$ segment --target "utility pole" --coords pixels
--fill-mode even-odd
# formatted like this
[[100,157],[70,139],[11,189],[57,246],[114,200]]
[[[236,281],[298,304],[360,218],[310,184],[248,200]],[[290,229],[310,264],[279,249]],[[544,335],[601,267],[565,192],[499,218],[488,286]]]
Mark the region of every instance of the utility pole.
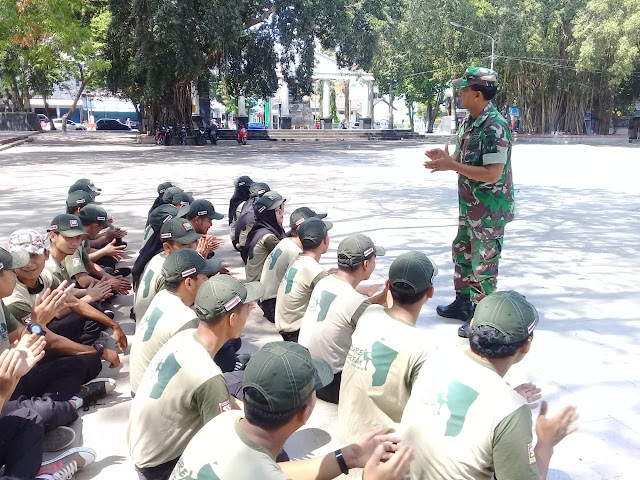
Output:
[[451,21],[449,24],[455,27],[465,29],[483,36],[488,37],[491,41],[491,61],[490,59],[491,65],[491,70],[495,69],[494,68],[495,52],[495,40],[492,36],[485,33],[470,28],[464,25]]

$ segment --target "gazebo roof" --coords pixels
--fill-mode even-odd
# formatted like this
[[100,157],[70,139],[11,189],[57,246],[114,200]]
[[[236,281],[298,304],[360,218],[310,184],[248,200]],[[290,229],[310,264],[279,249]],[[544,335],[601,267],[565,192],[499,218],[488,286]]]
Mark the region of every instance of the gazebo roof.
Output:
[[[317,51],[314,53],[315,65],[312,77],[315,80],[325,80],[344,79],[352,77],[356,77],[366,81],[373,81],[374,77],[372,73],[366,72],[360,69],[352,70],[338,66],[336,59]],[[278,68],[278,78],[283,76]]]

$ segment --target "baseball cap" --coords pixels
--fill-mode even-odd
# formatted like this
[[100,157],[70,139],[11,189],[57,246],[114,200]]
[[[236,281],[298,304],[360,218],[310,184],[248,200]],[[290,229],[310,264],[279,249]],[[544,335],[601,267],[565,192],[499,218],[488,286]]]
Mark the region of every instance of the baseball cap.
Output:
[[195,310],[199,319],[206,322],[215,320],[224,316],[238,305],[250,303],[259,300],[264,294],[264,288],[260,282],[250,282],[243,284],[233,277],[225,274],[209,278],[206,282],[202,284],[197,293],[195,301]]
[[452,86],[461,87],[472,85],[487,86],[495,86],[497,82],[497,73],[489,68],[479,67],[468,67],[466,70],[462,78],[455,79],[451,81]]
[[173,187],[175,186],[172,182],[168,181],[169,182],[164,182],[158,185],[157,190],[157,191],[159,195],[163,195],[167,188]]
[[100,192],[103,190],[100,188],[96,187],[93,181],[87,178],[82,178],[78,180],[77,179],[76,183],[79,184],[81,183],[89,186],[93,189]]
[[251,186],[253,183],[252,179],[248,176],[239,176],[234,182],[234,186],[236,187],[247,186]]
[[271,190],[267,183],[259,182],[255,182],[250,186],[249,191],[249,195],[252,197],[257,197],[262,195]]
[[22,249],[18,249],[14,251],[10,252],[0,247],[0,272],[7,270],[13,270],[21,268],[25,266],[29,263],[30,259],[30,255],[26,250]]
[[98,205],[93,204],[89,204],[81,209],[78,215],[79,218],[86,223],[100,223],[105,225],[110,228],[114,226],[108,221],[108,217],[107,213],[104,208]]
[[411,294],[416,294],[421,292],[425,292],[433,285],[433,278],[438,274],[438,269],[435,263],[433,262],[422,252],[413,251],[404,253],[398,256],[392,263],[389,270],[389,279],[392,290],[402,293]]
[[8,248],[11,253],[17,250],[24,250],[31,254],[43,254],[46,250],[44,237],[33,229],[19,229],[11,234],[8,241]]
[[161,272],[167,281],[172,282],[176,282],[195,274],[213,275],[221,269],[222,265],[219,259],[215,259],[205,260],[199,253],[192,249],[187,248],[175,251],[168,255],[163,264]]
[[190,205],[182,207],[179,211],[182,215],[185,218],[206,217],[212,219],[219,220],[225,217],[224,215],[216,212],[214,207],[211,202],[205,199],[198,199],[191,203]]
[[84,191],[94,196],[100,195],[101,193],[100,191],[96,190],[91,186],[85,183],[79,182],[75,182],[69,189],[68,193],[71,193],[79,190]]
[[162,225],[173,218],[178,217],[178,209],[172,205],[166,204],[160,206],[153,210],[149,216],[149,222],[153,230],[157,232],[161,229]]
[[166,189],[163,194],[163,200],[165,203],[169,203],[173,200],[173,196],[177,193],[183,192],[183,191],[180,187],[174,186],[173,186],[166,188]]
[[374,256],[383,256],[387,253],[383,247],[375,246],[372,240],[367,236],[360,234],[354,234],[347,237],[341,241],[337,249],[338,265],[346,267],[354,267],[361,264],[366,260]]
[[66,202],[68,208],[76,209],[77,208],[82,208],[86,205],[93,203],[100,205],[102,202],[96,202],[91,194],[82,190],[79,190],[69,193]]
[[333,223],[314,217],[306,219],[298,228],[298,236],[304,248],[305,247],[313,247],[320,244],[321,241],[326,237],[329,230],[333,227]]
[[182,218],[172,218],[163,224],[160,230],[160,237],[162,242],[167,241],[175,241],[182,244],[189,244],[198,240],[202,235],[198,234],[190,222]]
[[[309,399],[313,392],[330,384],[334,378],[332,370],[327,362],[317,357],[312,357],[306,348],[297,343],[280,341],[269,343],[253,354],[246,367],[243,380],[244,401],[261,410],[276,412],[292,410],[302,405]],[[261,393],[264,398],[265,402],[261,402],[247,394],[246,390],[249,386],[254,388]]]
[[185,192],[178,192],[173,195],[171,200],[170,203],[175,206],[180,205],[181,207],[188,206],[191,202],[192,197],[191,197]]
[[507,345],[525,340],[533,331],[539,320],[538,312],[532,304],[526,300],[524,296],[514,291],[497,291],[487,296],[477,304],[472,323],[473,329],[483,326],[493,327],[504,335],[504,341],[499,343]]
[[80,218],[71,214],[60,214],[53,219],[50,226],[47,230],[47,232],[54,232],[59,233],[66,237],[73,237],[81,235],[86,235],[86,232],[82,229]]
[[266,211],[273,210],[277,208],[286,201],[278,192],[274,191],[268,191],[256,200],[254,204],[254,211],[255,215],[261,214]]
[[293,230],[297,229],[307,218],[316,217],[321,219],[326,217],[328,215],[325,213],[317,213],[313,210],[307,207],[302,207],[297,209],[291,214],[290,219],[290,228]]

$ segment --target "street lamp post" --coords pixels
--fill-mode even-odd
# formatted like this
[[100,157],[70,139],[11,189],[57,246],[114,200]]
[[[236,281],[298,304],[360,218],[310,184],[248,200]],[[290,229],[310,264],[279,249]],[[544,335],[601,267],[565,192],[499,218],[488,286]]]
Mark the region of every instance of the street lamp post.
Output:
[[483,32],[478,31],[464,25],[451,21],[449,24],[457,28],[462,28],[487,37],[491,40],[491,70],[495,69],[494,68],[494,62],[495,54],[494,56],[495,48],[495,39],[491,36]]

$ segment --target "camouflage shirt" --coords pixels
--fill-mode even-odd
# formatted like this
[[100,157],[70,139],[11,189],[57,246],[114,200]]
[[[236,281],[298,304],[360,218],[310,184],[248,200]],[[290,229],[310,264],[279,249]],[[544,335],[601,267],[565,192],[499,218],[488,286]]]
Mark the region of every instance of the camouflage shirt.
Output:
[[476,120],[467,115],[459,131],[455,155],[458,161],[473,166],[482,166],[499,163],[504,164],[503,174],[498,182],[492,184],[473,180],[459,174],[458,179],[459,211],[461,223],[472,227],[501,227],[513,220],[515,207],[511,164],[511,132],[506,121],[490,101]]

